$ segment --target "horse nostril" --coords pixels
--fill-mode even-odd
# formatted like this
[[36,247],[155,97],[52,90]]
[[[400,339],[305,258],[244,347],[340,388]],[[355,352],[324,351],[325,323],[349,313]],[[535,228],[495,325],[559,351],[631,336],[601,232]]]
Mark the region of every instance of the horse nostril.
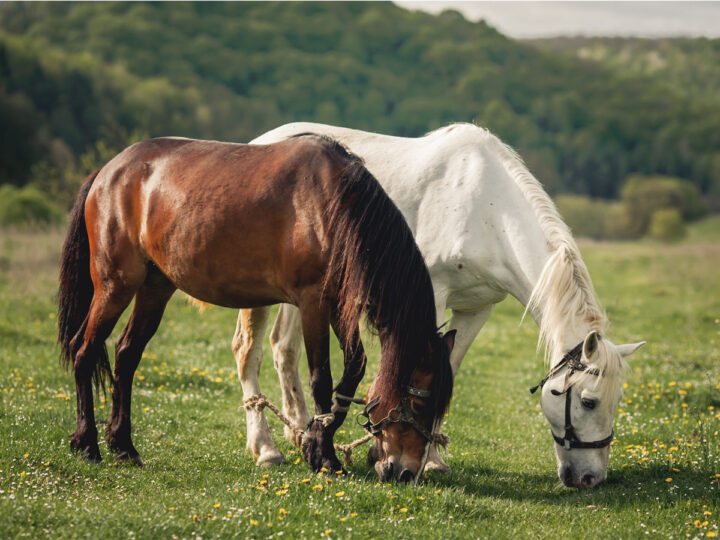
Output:
[[400,474],[398,478],[398,482],[401,483],[408,483],[413,481],[414,479],[414,473],[408,469],[404,469]]
[[388,481],[393,478],[393,473],[394,467],[392,462],[389,462],[388,464],[383,467],[381,480],[384,481]]
[[581,482],[582,486],[586,488],[592,488],[595,484],[595,477],[591,474],[586,474],[582,477]]

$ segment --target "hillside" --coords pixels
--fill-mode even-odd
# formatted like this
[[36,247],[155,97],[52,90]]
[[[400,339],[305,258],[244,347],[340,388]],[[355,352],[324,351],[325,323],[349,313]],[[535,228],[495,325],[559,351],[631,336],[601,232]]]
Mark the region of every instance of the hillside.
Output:
[[602,63],[616,70],[628,70],[633,73],[639,73],[665,79],[679,92],[701,100],[716,98],[720,90],[720,39],[704,39],[671,38],[655,39],[630,38],[577,37],[559,37],[545,39],[527,40],[526,42],[542,49],[563,53],[570,56]]
[[[674,175],[691,179],[703,192],[720,192],[720,124],[718,92],[708,92],[698,99],[660,75],[588,60],[509,39],[483,23],[471,23],[452,10],[436,16],[405,10],[387,3],[12,3],[0,5],[0,109],[5,119],[0,126],[0,182],[47,184],[57,177],[74,177],[140,136],[174,135],[245,141],[277,125],[294,120],[328,122],[399,135],[416,136],[452,121],[483,124],[518,149],[549,190],[615,197],[628,172]],[[60,185],[55,191],[71,190],[73,186]]]

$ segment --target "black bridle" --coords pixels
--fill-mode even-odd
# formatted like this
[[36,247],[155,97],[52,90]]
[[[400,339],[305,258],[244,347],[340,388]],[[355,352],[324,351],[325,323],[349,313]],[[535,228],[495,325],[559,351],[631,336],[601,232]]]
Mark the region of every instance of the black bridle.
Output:
[[[421,434],[427,443],[432,442],[435,436],[418,421],[410,406],[409,397],[404,395],[400,400],[397,406],[389,411],[386,417],[375,423],[370,420],[370,411],[379,404],[380,398],[377,397],[367,403],[363,411],[358,415],[357,420],[358,424],[371,434],[376,436],[388,425],[394,423],[404,423],[409,425]],[[427,398],[431,396],[431,392],[410,386],[407,386],[407,393],[411,396],[423,398]],[[366,417],[365,421],[361,423],[361,417]]]
[[[559,363],[549,371],[547,375],[536,385],[530,388],[530,393],[535,393],[538,388],[542,388],[545,383],[559,373],[563,368],[567,368],[564,387],[563,391],[550,390],[552,394],[557,396],[565,394],[565,432],[563,437],[557,437],[551,428],[551,433],[555,441],[566,450],[579,449],[602,448],[609,446],[614,437],[614,429],[609,436],[601,440],[589,442],[581,441],[577,436],[571,420],[571,409],[572,387],[569,383],[570,377],[577,371],[586,371],[588,366],[581,362],[583,346],[583,341],[563,356]],[[587,372],[592,375],[599,376],[600,374],[596,368]]]

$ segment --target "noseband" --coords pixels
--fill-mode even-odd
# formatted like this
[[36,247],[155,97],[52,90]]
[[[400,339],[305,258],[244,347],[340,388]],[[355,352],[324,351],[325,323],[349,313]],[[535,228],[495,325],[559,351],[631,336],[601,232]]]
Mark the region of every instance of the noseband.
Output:
[[[362,412],[358,415],[357,420],[358,424],[371,434],[376,436],[388,425],[394,423],[404,423],[409,425],[421,434],[427,443],[432,442],[434,438],[433,434],[424,427],[417,419],[411,409],[408,397],[404,396],[399,402],[397,406],[389,411],[386,417],[376,423],[372,422],[369,417],[371,410],[379,404],[380,398],[376,397],[368,403]],[[407,393],[412,396],[426,398],[431,397],[431,392],[410,386],[407,386]],[[360,417],[366,417],[365,421],[361,423]]]
[[[560,372],[563,368],[567,367],[563,392],[551,390],[552,394],[557,396],[565,394],[565,432],[562,438],[557,436],[551,431],[554,440],[566,450],[579,449],[602,448],[609,446],[614,437],[614,429],[609,436],[601,440],[589,442],[581,441],[577,436],[571,420],[571,407],[572,387],[568,383],[571,376],[577,371],[586,371],[588,366],[581,362],[583,342],[581,342],[565,355],[557,365],[551,369],[538,385],[531,387],[529,392],[533,393]],[[599,370],[595,369],[587,372],[595,377],[600,375]]]

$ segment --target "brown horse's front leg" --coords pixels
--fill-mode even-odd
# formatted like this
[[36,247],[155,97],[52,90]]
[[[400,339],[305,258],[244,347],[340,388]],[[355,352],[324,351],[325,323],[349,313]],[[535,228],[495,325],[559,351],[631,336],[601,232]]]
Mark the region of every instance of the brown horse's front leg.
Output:
[[355,328],[349,338],[337,321],[333,312],[332,326],[343,350],[344,356],[344,370],[341,379],[335,388],[335,401],[333,408],[336,429],[343,423],[351,406],[351,402],[339,396],[354,397],[358,386],[365,374],[366,362],[366,357],[360,337],[359,328]]
[[330,306],[319,294],[306,295],[300,307],[303,331],[308,360],[310,385],[315,403],[315,416],[308,426],[304,435],[302,448],[304,457],[316,473],[323,468],[333,471],[341,470],[342,466],[335,453],[333,442],[333,435],[339,424],[331,419],[332,399],[332,377],[329,356],[329,338]]

